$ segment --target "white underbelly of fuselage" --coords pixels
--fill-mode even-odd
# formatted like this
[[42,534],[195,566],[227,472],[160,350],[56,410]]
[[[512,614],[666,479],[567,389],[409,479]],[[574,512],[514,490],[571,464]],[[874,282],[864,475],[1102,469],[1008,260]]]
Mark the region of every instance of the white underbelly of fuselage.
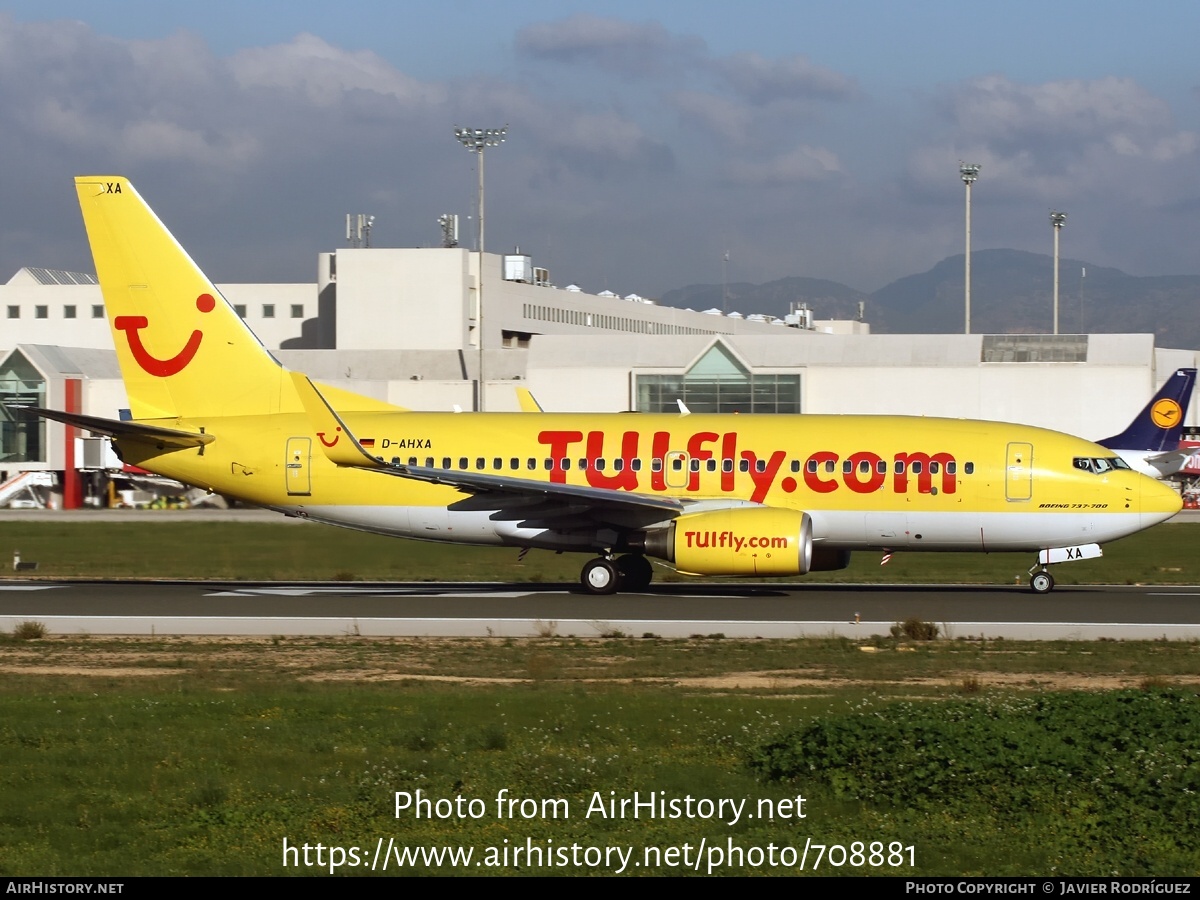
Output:
[[877,512],[815,511],[811,514],[815,541],[848,549],[893,549],[991,552],[1026,551],[1108,542],[1134,533],[1158,521],[1134,512],[1119,513],[1018,511],[990,512]]
[[[1111,541],[1154,524],[1137,512],[923,512],[882,511],[876,512],[812,510],[813,540],[820,545],[849,549],[872,549],[987,552],[1028,551]],[[551,527],[531,527],[498,510],[455,510],[434,506],[332,505],[279,508],[284,512],[328,524],[410,539],[440,542],[587,551],[612,545],[616,532],[559,531]]]

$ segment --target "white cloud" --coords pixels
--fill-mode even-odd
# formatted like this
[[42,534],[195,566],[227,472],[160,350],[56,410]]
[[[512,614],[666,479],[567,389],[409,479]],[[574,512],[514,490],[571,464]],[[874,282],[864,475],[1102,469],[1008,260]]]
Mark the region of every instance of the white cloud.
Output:
[[[966,139],[980,141],[999,148],[1110,142],[1123,154],[1152,156],[1162,152],[1162,138],[1174,135],[1175,127],[1169,105],[1129,78],[1110,77],[1088,81],[1076,79],[1024,85],[997,74],[973,80],[954,90],[946,102],[946,116]],[[1179,149],[1189,153],[1185,143]]]
[[830,69],[816,65],[803,56],[795,55],[778,59],[768,59],[756,53],[743,52],[713,60],[711,65],[732,87],[738,95],[757,105],[764,105],[775,101],[822,100],[843,100],[853,97],[857,91],[854,80]]
[[1075,79],[1034,84],[1019,83],[997,74],[971,80],[950,90],[938,107],[945,127],[910,155],[909,172],[917,184],[948,189],[953,185],[953,167],[959,159],[982,164],[981,181],[990,183],[995,196],[1035,198],[1080,197],[1090,192],[1115,197],[1138,197],[1147,201],[1165,198],[1181,160],[1194,160],[1200,147],[1200,134],[1177,129],[1169,105],[1129,78],[1108,77],[1089,81]]
[[132,123],[118,131],[116,152],[128,158],[132,164],[158,160],[172,160],[206,166],[219,159],[223,165],[241,167],[263,157],[263,147],[260,141],[250,133],[238,130],[218,135],[164,121],[143,120]]
[[785,185],[803,182],[824,180],[841,173],[842,167],[838,156],[828,149],[806,146],[801,146],[768,160],[758,162],[736,161],[729,165],[729,177],[734,183],[754,187]]
[[669,102],[684,119],[708,131],[713,132],[731,141],[740,142],[750,137],[753,118],[751,111],[742,104],[714,94],[696,91],[680,91],[669,96]]
[[580,13],[558,21],[528,26],[517,33],[515,45],[518,52],[531,58],[568,64],[583,64],[630,74],[640,75],[658,71],[704,52],[704,42],[697,38],[673,35],[658,22],[635,23],[615,18]]
[[447,97],[446,86],[421,82],[404,74],[371,51],[349,51],[336,47],[313,35],[301,34],[287,44],[243,50],[232,57],[229,66],[239,85],[245,88],[277,88],[289,90],[302,89],[313,104],[322,107],[336,105],[349,91],[364,91],[393,98],[406,105],[443,103]]

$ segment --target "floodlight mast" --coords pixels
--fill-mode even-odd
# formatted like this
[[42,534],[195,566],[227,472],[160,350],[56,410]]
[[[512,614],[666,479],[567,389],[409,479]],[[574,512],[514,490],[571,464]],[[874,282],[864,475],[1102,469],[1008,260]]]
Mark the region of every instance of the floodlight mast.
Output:
[[1050,219],[1054,233],[1053,291],[1053,335],[1059,335],[1059,246],[1060,232],[1066,221],[1067,214],[1059,211],[1050,211]]
[[971,296],[971,187],[977,178],[982,165],[976,164],[969,164],[960,162],[960,175],[965,187],[965,262],[964,285],[964,333],[968,335],[971,331]]
[[481,412],[485,410],[484,346],[483,317],[483,292],[484,270],[483,264],[484,246],[484,149],[497,146],[506,140],[507,126],[497,129],[486,129],[455,127],[455,135],[458,141],[470,151],[478,154],[478,267],[476,293],[476,315],[477,339],[479,350],[479,364],[477,394],[475,409]]

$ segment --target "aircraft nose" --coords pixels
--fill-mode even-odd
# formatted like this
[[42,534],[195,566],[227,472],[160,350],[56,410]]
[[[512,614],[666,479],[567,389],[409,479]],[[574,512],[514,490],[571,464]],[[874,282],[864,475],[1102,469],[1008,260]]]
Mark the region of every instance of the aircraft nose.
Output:
[[1182,509],[1182,500],[1179,492],[1169,485],[1143,475],[1141,481],[1141,503],[1140,510],[1144,528],[1168,520]]

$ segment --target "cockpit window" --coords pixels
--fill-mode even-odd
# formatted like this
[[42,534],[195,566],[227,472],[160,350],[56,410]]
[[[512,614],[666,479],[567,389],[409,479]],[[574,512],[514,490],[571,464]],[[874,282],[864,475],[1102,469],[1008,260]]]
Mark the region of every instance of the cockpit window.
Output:
[[1098,474],[1102,474],[1112,470],[1130,470],[1131,468],[1122,457],[1101,458],[1075,457],[1073,463],[1075,468],[1085,471],[1089,471]]

